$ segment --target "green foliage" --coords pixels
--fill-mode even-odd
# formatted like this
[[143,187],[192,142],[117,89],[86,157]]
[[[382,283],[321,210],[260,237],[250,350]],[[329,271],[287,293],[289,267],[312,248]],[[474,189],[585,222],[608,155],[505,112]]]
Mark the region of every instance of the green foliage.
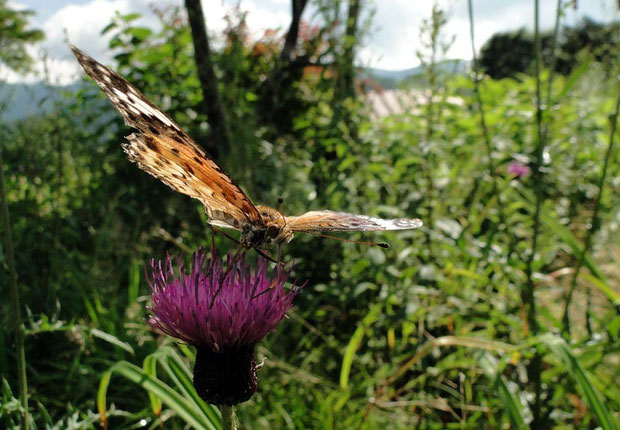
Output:
[[29,28],[28,21],[28,17],[32,15],[33,11],[23,10],[14,10],[9,7],[7,0],[0,0],[0,62],[7,66],[7,67],[16,71],[27,71],[32,63],[32,59],[26,50],[26,46],[40,41],[44,39],[44,34],[41,30]]
[[[570,272],[581,255],[608,141],[609,117],[616,95],[605,66],[595,59],[579,64],[568,77],[557,77],[551,88],[552,107],[543,113],[548,133],[541,184],[529,176],[515,178],[506,172],[513,160],[532,167],[536,137],[533,109],[534,80],[525,74],[520,80],[482,80],[480,87],[491,143],[494,172],[489,172],[472,80],[442,70],[440,31],[424,53],[424,86],[433,90],[420,94],[420,85],[410,89],[412,103],[401,113],[375,120],[362,97],[334,105],[335,83],[328,69],[307,68],[283,97],[293,108],[281,122],[262,121],[256,98],[277,54],[277,38],[268,35],[255,42],[244,32],[243,15],[233,16],[214,58],[237,147],[217,159],[257,203],[273,204],[282,195],[286,214],[324,208],[391,217],[421,217],[427,225],[422,230],[348,235],[351,239],[388,241],[392,248],[382,249],[300,235],[284,248],[286,259],[296,259],[295,277],[309,282],[296,301],[296,310],[258,349],[258,361],[264,360],[258,393],[237,411],[242,427],[261,429],[282,428],[528,428],[534,387],[526,373],[536,350],[541,354],[544,412],[551,425],[558,428],[614,427],[620,392],[613,379],[618,373],[617,253],[619,193],[608,192],[618,183],[617,153],[612,156],[600,211],[601,225],[586,256],[572,307],[572,338],[558,338]],[[126,161],[119,145],[127,131],[93,83],[85,82],[82,90],[56,102],[54,112],[0,128],[20,285],[27,314],[25,329],[33,423],[40,428],[95,428],[102,419],[111,428],[151,427],[219,427],[218,412],[198,399],[190,383],[193,351],[154,334],[144,323],[149,292],[140,268],[152,257],[208,245],[210,237],[200,204],[176,194]],[[193,63],[190,33],[178,10],[162,11],[159,30],[135,27],[136,15],[118,16],[107,28],[117,68],[200,142],[206,137],[207,119],[198,114],[201,94]],[[0,427],[15,428],[20,416],[6,303],[0,303],[0,372],[3,376]],[[537,320],[544,334],[533,338],[524,314],[520,293],[531,248],[534,185],[544,192],[538,252],[533,256]],[[329,52],[328,31],[318,30],[306,39],[312,52]],[[234,245],[215,237],[222,251]],[[588,321],[586,290],[592,295]],[[7,274],[1,270],[0,285],[7,285]]]
[[[599,23],[586,18],[576,26],[563,28],[559,36],[557,58],[552,63],[553,36],[551,32],[542,33],[541,37],[545,62],[546,67],[555,67],[555,71],[563,75],[569,75],[573,70],[584,62],[589,55],[593,56],[609,73],[613,73],[613,69],[618,61],[618,51],[620,47],[620,25],[617,21],[606,24]],[[497,33],[489,39],[481,49],[480,54],[480,64],[483,71],[493,78],[517,77],[523,73],[532,74],[534,66],[534,42],[533,35],[523,29],[511,32]]]

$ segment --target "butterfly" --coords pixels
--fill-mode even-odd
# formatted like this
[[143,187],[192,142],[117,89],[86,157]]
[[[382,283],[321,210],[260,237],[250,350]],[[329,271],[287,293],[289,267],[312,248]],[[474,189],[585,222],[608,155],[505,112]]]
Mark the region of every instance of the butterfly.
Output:
[[311,211],[298,216],[285,216],[279,211],[268,206],[254,205],[245,193],[201,147],[167,115],[158,108],[130,83],[114,71],[101,64],[76,47],[71,45],[72,51],[83,69],[100,87],[114,106],[122,115],[126,124],[139,131],[126,137],[127,141],[121,145],[131,162],[137,163],[138,167],[160,180],[174,190],[199,200],[204,206],[211,226],[241,231],[239,243],[246,248],[260,248],[269,243],[279,244],[290,242],[296,232],[322,235],[328,232],[343,232],[414,229],[423,225],[420,219],[386,219],[335,211]]

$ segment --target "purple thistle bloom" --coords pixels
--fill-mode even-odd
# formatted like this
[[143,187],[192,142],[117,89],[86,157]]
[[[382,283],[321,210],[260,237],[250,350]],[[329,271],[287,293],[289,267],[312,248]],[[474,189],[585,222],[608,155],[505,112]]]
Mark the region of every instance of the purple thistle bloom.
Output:
[[214,250],[208,260],[206,253],[199,249],[192,255],[192,265],[189,272],[185,271],[181,259],[177,257],[178,275],[169,255],[164,262],[151,260],[152,279],[147,278],[151,291],[152,305],[149,309],[152,315],[148,321],[150,325],[197,348],[196,362],[194,368],[194,384],[198,393],[205,401],[215,404],[233,405],[248,400],[256,391],[258,382],[254,354],[255,345],[277,326],[291,306],[293,300],[300,288],[286,290],[284,286],[289,277],[291,268],[285,269],[279,267],[269,271],[267,260],[260,258],[254,270],[245,260],[245,254],[234,256],[230,255],[225,259],[218,258]]
[[527,165],[522,163],[518,161],[513,161],[508,165],[507,169],[507,173],[516,177],[519,178],[527,176],[530,174],[530,169]]

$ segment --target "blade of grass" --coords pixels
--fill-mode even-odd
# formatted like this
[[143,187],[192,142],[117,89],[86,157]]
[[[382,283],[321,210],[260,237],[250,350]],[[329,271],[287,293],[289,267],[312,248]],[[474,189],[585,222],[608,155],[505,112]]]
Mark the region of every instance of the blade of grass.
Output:
[[506,412],[514,428],[524,430],[529,428],[525,421],[523,408],[519,400],[519,396],[512,393],[509,388],[506,380],[499,371],[497,361],[489,352],[481,353],[478,359],[479,366],[481,367],[487,377],[491,380],[499,395],[505,407]]
[[[608,283],[602,272],[588,253],[583,253],[583,249],[578,239],[569,229],[559,222],[557,218],[543,207],[541,211],[540,217],[543,224],[567,245],[571,248],[575,257],[584,254],[584,264],[594,276],[610,288]],[[510,194],[513,198],[522,200],[527,204],[522,207],[526,210],[533,204],[533,196],[524,189],[517,190],[513,188],[509,188],[505,191]]]
[[599,423],[604,430],[618,430],[618,424],[614,416],[607,408],[604,401],[591,381],[587,373],[573,353],[566,341],[562,337],[549,333],[547,333],[539,337],[540,342],[548,347],[554,355],[560,359],[568,372],[573,378],[584,395],[592,413],[597,419]]
[[110,334],[94,328],[89,331],[93,336],[104,340],[109,343],[119,347],[130,353],[131,355],[135,355],[133,348],[127,343],[122,341],[116,337]]
[[6,192],[4,174],[4,167],[2,155],[2,149],[0,146],[0,194],[2,201],[2,212],[4,235],[4,247],[10,278],[11,319],[13,323],[13,329],[15,338],[19,392],[19,397],[22,408],[21,421],[22,425],[25,430],[29,429],[30,421],[28,405],[28,395],[25,352],[24,341],[24,333],[22,323],[19,289],[17,282],[17,274],[14,257],[14,250],[12,238],[11,225]]
[[136,261],[132,261],[129,268],[129,273],[128,296],[128,304],[134,303],[137,298],[139,293],[140,275],[140,265]]
[[340,378],[340,386],[346,389],[348,385],[351,368],[356,353],[361,344],[365,332],[378,318],[382,308],[382,303],[378,303],[373,306],[356,329],[347,346],[342,362]]
[[594,276],[589,274],[584,274],[583,278],[588,281],[608,297],[609,300],[616,306],[620,306],[620,294],[612,289],[608,284],[598,278]]
[[[385,379],[380,386],[376,389],[373,399],[377,400],[383,395],[388,386],[393,383],[413,367],[417,363],[433,351],[435,348],[443,346],[461,346],[471,348],[476,348],[491,351],[515,351],[517,347],[506,343],[485,339],[470,337],[444,336],[439,338],[431,339],[424,343],[409,360],[399,367],[390,377]],[[363,415],[362,421],[365,421],[376,402],[369,402]],[[532,345],[525,344],[522,348],[530,347]]]
[[97,393],[97,407],[102,425],[103,429],[106,430],[108,427],[107,412],[107,391],[111,377],[112,371],[108,370],[102,375]]
[[192,401],[197,409],[201,411],[209,420],[214,426],[213,428],[219,428],[217,423],[221,420],[219,411],[215,406],[205,403],[197,394],[192,381],[192,374],[176,351],[172,348],[164,347],[154,354],[170,379],[174,382],[176,386],[186,398]]
[[[577,286],[577,280],[581,270],[585,262],[585,258],[591,248],[594,235],[598,230],[600,226],[599,212],[607,174],[609,163],[613,149],[618,116],[620,111],[620,86],[618,86],[618,92],[614,110],[610,118],[610,123],[609,140],[604,159],[603,167],[598,182],[598,191],[595,199],[594,208],[590,225],[585,237],[583,249],[579,256],[579,260],[573,276],[571,280],[571,285],[565,300],[565,307],[563,317],[563,331],[566,335],[570,335],[570,323],[569,312],[574,292]],[[588,289],[588,305],[586,311],[586,325],[589,329],[588,318],[590,306],[590,294]]]
[[203,415],[200,411],[195,409],[193,402],[189,401],[160,380],[152,377],[147,374],[140,368],[126,361],[122,361],[115,364],[110,371],[118,374],[132,381],[158,397],[180,417],[188,424],[199,429],[218,429],[221,427],[210,421],[207,416]]
[[[146,374],[154,378],[157,378],[156,366],[157,362],[156,358],[151,354],[144,359],[143,368]],[[149,391],[148,393],[152,411],[157,418],[160,418],[162,409],[161,399],[156,396],[156,395]]]
[[568,93],[585,73],[588,69],[592,61],[592,57],[589,57],[578,67],[574,69],[566,80],[562,89],[559,94],[555,97],[551,103],[554,105],[558,104]]

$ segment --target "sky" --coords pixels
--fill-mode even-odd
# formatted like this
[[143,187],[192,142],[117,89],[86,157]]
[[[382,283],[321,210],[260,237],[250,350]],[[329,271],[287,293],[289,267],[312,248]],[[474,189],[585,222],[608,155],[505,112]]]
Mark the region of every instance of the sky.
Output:
[[[151,9],[151,4],[183,6],[183,0],[9,0],[9,6],[18,9],[30,9],[36,13],[31,19],[33,26],[46,32],[46,41],[29,50],[37,60],[37,73],[22,75],[10,71],[0,65],[0,80],[11,82],[35,82],[41,79],[42,71],[46,69],[51,83],[65,85],[77,81],[81,75],[65,41],[66,37],[73,43],[100,61],[110,62],[111,54],[106,48],[109,39],[99,34],[116,12],[124,13],[137,12],[143,14],[138,24],[153,27],[157,25],[157,19]],[[422,20],[430,16],[433,0],[363,0],[373,13],[365,17],[371,20],[371,27],[355,60],[359,65],[392,70],[407,69],[420,64],[414,53],[420,48],[419,36]],[[236,5],[248,12],[247,21],[250,31],[258,36],[270,27],[286,32],[290,19],[290,0],[202,0],[208,31],[215,36],[225,28],[224,15]],[[532,28],[534,0],[473,0],[476,50],[494,33],[521,28]],[[439,0],[439,5],[447,11],[448,21],[445,30],[446,38],[455,37],[446,58],[471,59],[467,0]],[[563,22],[567,24],[575,23],[584,17],[606,22],[620,18],[616,0],[576,0],[578,8],[568,7]],[[543,29],[553,28],[557,0],[540,0],[540,24]],[[312,24],[319,20],[313,8],[307,8],[301,18]]]

